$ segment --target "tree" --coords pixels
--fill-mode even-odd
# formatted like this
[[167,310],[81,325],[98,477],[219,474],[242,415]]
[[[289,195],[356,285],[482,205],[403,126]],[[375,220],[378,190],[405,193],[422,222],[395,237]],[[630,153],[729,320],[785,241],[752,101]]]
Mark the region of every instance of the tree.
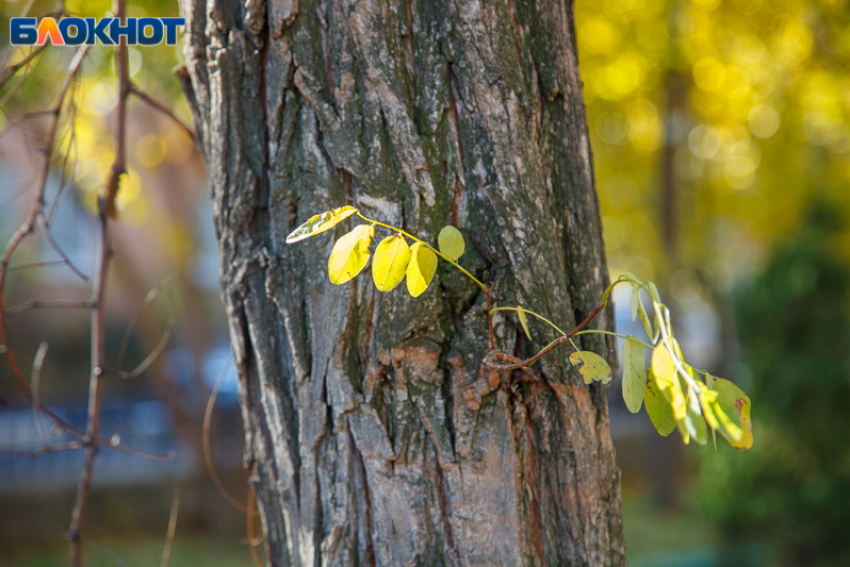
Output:
[[[609,434],[605,386],[586,387],[563,351],[544,358],[536,370],[543,380],[494,389],[475,410],[463,402],[462,393],[489,372],[481,363],[487,347],[486,294],[458,274],[439,268],[438,283],[415,300],[397,291],[380,296],[367,280],[335,288],[325,278],[326,239],[295,248],[284,245],[284,237],[311,214],[348,203],[420,236],[433,235],[445,224],[456,225],[475,246],[464,265],[483,280],[494,282],[494,299],[510,298],[573,326],[594,310],[608,282],[575,41],[571,2],[499,3],[413,1],[403,4],[290,1],[206,2],[183,0],[180,7],[187,18],[186,67],[180,72],[194,114],[214,199],[224,298],[241,385],[248,451],[272,565],[344,564],[401,565],[624,565],[619,475]],[[534,351],[520,328],[497,316],[494,329],[499,349],[521,357]],[[577,337],[582,347],[610,357],[612,343],[598,335]],[[605,329],[612,324],[610,311],[593,323]]]

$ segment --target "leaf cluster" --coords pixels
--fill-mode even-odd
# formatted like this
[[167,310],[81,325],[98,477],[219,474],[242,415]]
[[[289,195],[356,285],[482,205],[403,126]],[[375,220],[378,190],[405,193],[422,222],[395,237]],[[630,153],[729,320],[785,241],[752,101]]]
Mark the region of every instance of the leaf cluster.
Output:
[[[706,443],[710,432],[715,444],[717,431],[736,449],[747,449],[752,446],[753,438],[750,414],[751,404],[749,397],[734,383],[688,365],[674,336],[668,308],[661,302],[656,286],[651,282],[638,281],[632,274],[625,274],[615,283],[628,282],[633,286],[631,309],[633,319],[638,318],[652,344],[646,345],[634,337],[626,336],[623,347],[623,396],[629,410],[637,414],[643,402],[654,425],[660,434],[666,436],[677,428],[686,444],[692,439],[701,445]],[[640,295],[643,290],[649,295],[655,320],[651,322]],[[648,370],[643,360],[646,347],[652,348],[651,360]]]
[[[505,369],[528,367],[574,336],[593,333],[610,334],[623,338],[623,396],[629,410],[636,414],[643,404],[653,424],[663,437],[678,429],[686,445],[691,439],[706,445],[710,434],[715,443],[717,431],[736,449],[749,449],[753,442],[749,397],[733,383],[687,364],[671,327],[669,309],[662,303],[655,283],[638,280],[633,274],[625,274],[608,287],[599,306],[590,317],[567,334],[548,319],[521,306],[492,308],[488,314],[489,319],[498,311],[515,312],[526,335],[531,339],[528,323],[528,316],[536,317],[561,335],[529,359],[495,367]],[[292,232],[286,239],[286,243],[294,243],[326,231],[355,214],[365,221],[338,239],[332,249],[328,264],[329,280],[338,285],[346,283],[363,271],[371,257],[371,244],[377,225],[393,231],[377,245],[372,262],[372,276],[378,291],[391,291],[406,278],[408,293],[416,298],[428,288],[436,272],[439,257],[453,265],[487,292],[489,302],[489,288],[456,263],[465,250],[464,238],[454,226],[444,226],[438,237],[438,248],[393,226],[366,218],[355,207],[345,206],[312,217]],[[647,344],[634,337],[598,330],[582,330],[593,317],[603,310],[614,287],[623,282],[634,287],[631,302],[632,317],[639,319],[652,344]],[[595,352],[579,350],[573,342],[574,351],[569,358],[587,384],[594,382],[609,383],[612,378],[610,365]],[[642,292],[650,297],[653,321],[645,306]],[[651,362],[647,370],[644,351],[651,348]],[[407,238],[415,242],[410,247]]]
[[[437,248],[392,226],[368,219],[352,206],[344,206],[312,217],[293,231],[286,239],[287,244],[291,244],[329,230],[344,220],[356,214],[367,223],[359,225],[336,241],[332,249],[328,264],[329,280],[337,286],[346,283],[358,275],[367,265],[371,256],[370,246],[375,233],[375,226],[381,226],[394,231],[377,245],[372,262],[372,275],[376,288],[383,292],[392,291],[406,278],[408,292],[413,297],[417,297],[426,291],[435,276],[439,256],[457,267],[484,289],[484,285],[455,263],[465,251],[465,244],[461,233],[453,226],[445,226],[439,234]],[[412,246],[408,245],[406,237],[414,241]]]

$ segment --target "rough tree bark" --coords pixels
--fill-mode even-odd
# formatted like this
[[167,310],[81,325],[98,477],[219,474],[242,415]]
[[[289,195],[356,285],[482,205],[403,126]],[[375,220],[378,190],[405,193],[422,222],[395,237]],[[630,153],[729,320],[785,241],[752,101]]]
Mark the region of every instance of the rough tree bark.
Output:
[[[383,0],[180,0],[187,20],[186,67],[180,71],[200,136],[214,201],[224,299],[240,381],[247,441],[246,461],[253,470],[271,565],[499,565],[625,565],[618,470],[610,437],[604,386],[585,386],[561,348],[534,367],[542,382],[500,387],[484,395],[477,411],[462,395],[476,380],[490,377],[480,364],[487,347],[486,296],[446,264],[426,294],[412,300],[403,289],[380,295],[366,274],[339,288],[328,283],[326,264],[333,240],[331,233],[288,247],[283,238],[310,215],[347,204],[431,240],[446,223],[459,227],[472,247],[460,261],[483,280],[495,281],[495,302],[522,303],[568,328],[594,310],[608,281],[577,58],[571,1],[565,0]],[[498,348],[514,355],[535,351],[511,320],[496,316]],[[610,356],[612,343],[579,336],[580,346]],[[600,328],[612,325],[609,311],[593,322]]]

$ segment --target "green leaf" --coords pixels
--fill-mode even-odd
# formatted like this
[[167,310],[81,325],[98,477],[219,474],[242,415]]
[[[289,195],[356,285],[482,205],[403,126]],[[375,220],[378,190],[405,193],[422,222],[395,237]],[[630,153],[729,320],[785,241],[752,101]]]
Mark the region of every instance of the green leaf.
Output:
[[425,291],[433,279],[437,266],[437,257],[435,253],[418,241],[411,248],[411,258],[406,271],[408,293],[413,297],[417,297]]
[[660,435],[665,436],[669,435],[676,427],[676,421],[673,416],[672,409],[660,390],[650,367],[646,388],[644,395],[644,403],[648,415]]
[[634,285],[634,289],[630,304],[631,310],[631,318],[633,322],[636,319],[638,312],[640,302],[639,287]]
[[642,302],[639,301],[637,307],[637,312],[639,321],[640,321],[647,336],[650,340],[654,342],[657,338],[658,334],[658,328],[654,331],[651,323]]
[[686,409],[685,398],[673,359],[672,359],[665,343],[658,345],[654,348],[651,363],[651,370],[655,378],[657,385],[664,397],[670,405],[675,421],[681,421],[686,415]]
[[704,372],[705,376],[706,385],[709,389],[713,389],[713,386],[715,382],[718,378],[714,376],[707,372]]
[[646,388],[647,378],[644,360],[644,349],[643,345],[627,339],[624,343],[622,352],[623,366],[623,382],[622,387],[624,400],[629,411],[633,413],[639,412],[644,398],[644,392]]
[[347,282],[356,276],[364,268],[370,257],[369,245],[375,230],[369,225],[358,225],[355,229],[338,239],[331,252],[328,264],[329,279],[333,283],[339,285]]
[[395,234],[387,237],[380,242],[376,248],[372,265],[373,279],[378,291],[392,291],[404,278],[412,253],[410,248],[401,234]]
[[594,381],[600,381],[606,385],[612,379],[610,366],[603,358],[594,352],[586,351],[578,351],[572,353],[569,358],[570,362],[577,367],[587,385]]
[[661,303],[660,295],[658,291],[657,286],[652,282],[646,282],[648,291],[652,300],[656,303]]
[[441,253],[452,261],[457,261],[464,252],[465,248],[464,240],[460,232],[454,227],[449,225],[444,227],[439,234],[438,239],[438,246]]
[[328,230],[343,220],[358,212],[358,209],[351,206],[346,206],[334,209],[312,217],[289,234],[285,241],[288,244],[294,243]]
[[517,305],[517,314],[519,318],[522,327],[528,339],[531,340],[531,338],[527,320],[526,314],[521,305]]
[[[740,388],[730,381],[718,377],[711,388],[719,394],[715,404],[711,406],[715,413],[719,425],[718,429],[733,447],[742,450],[751,448],[753,444],[753,435],[751,417],[751,403],[749,398]],[[737,431],[741,431],[740,436],[735,435]]]

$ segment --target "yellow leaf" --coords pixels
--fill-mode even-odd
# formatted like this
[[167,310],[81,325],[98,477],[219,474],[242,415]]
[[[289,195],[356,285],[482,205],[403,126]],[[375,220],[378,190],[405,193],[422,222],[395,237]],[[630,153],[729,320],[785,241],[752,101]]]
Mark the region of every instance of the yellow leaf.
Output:
[[711,428],[715,430],[719,428],[720,426],[717,416],[712,406],[712,405],[717,403],[718,393],[715,391],[709,390],[700,383],[698,384],[700,388],[699,396],[699,400],[705,420]]
[[391,291],[403,280],[411,257],[411,250],[402,234],[394,234],[383,239],[376,248],[372,265],[373,279],[378,291]]
[[464,240],[460,232],[454,226],[446,226],[440,232],[438,238],[438,245],[440,252],[450,260],[455,261],[465,252],[465,245]]
[[[712,407],[716,414],[720,425],[719,430],[733,447],[742,450],[751,448],[754,442],[751,418],[751,403],[749,398],[740,388],[730,381],[720,378],[716,378],[712,387],[718,394],[716,402]],[[740,436],[735,435],[740,430]]]
[[531,340],[530,332],[528,326],[526,314],[521,305],[517,305],[517,313],[522,327],[528,339]]
[[653,328],[648,315],[641,301],[638,301],[637,306],[637,314],[638,318],[641,323],[646,334],[652,341],[656,340],[658,332],[657,330],[653,330]]
[[364,268],[370,257],[369,245],[375,229],[368,225],[359,225],[355,229],[338,239],[331,252],[328,264],[329,277],[331,282],[338,285],[345,283],[352,279]]
[[610,366],[603,358],[594,352],[586,351],[578,351],[571,354],[569,358],[570,362],[577,367],[587,385],[594,381],[600,381],[604,384],[610,382],[612,378]]
[[436,271],[438,259],[435,253],[417,241],[411,248],[411,258],[407,268],[406,274],[408,291],[412,297],[417,297],[425,291],[433,279]]
[[665,436],[669,435],[676,427],[676,421],[673,416],[672,410],[669,404],[661,392],[656,381],[651,368],[650,368],[644,396],[644,403],[647,413],[660,435]]
[[659,389],[671,407],[674,419],[677,421],[683,420],[687,412],[686,410],[685,397],[676,370],[674,363],[667,348],[666,344],[663,343],[658,345],[654,348],[651,362],[651,369]]
[[286,239],[286,243],[290,244],[307,238],[328,230],[343,220],[358,212],[357,209],[351,206],[344,206],[312,217],[289,234]]
[[624,400],[629,411],[633,413],[639,412],[644,398],[647,380],[644,358],[644,347],[639,343],[629,340],[625,340],[622,351],[623,369],[623,382],[622,387]]

